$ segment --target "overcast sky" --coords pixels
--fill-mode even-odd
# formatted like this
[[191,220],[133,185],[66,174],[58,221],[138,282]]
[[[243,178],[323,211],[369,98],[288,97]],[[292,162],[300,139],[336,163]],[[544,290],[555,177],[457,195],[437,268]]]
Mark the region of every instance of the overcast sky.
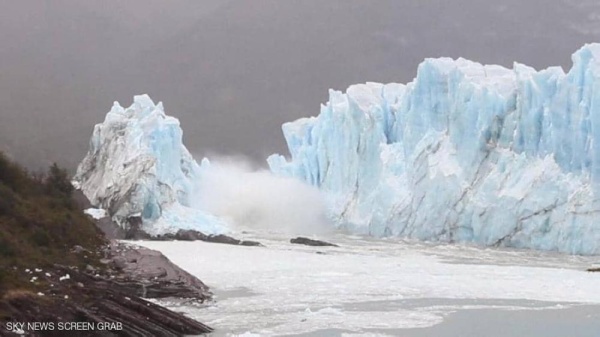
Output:
[[156,101],[164,101],[166,112],[181,119],[186,146],[194,153],[242,154],[261,159],[274,152],[287,153],[280,128],[283,122],[318,113],[320,104],[326,101],[328,88],[344,89],[351,84],[369,81],[406,82],[414,78],[418,64],[424,57],[461,56],[484,63],[494,63],[511,67],[514,60],[540,69],[554,64],[570,68],[570,55],[583,44],[600,40],[600,6],[596,0],[493,0],[410,0],[262,0],[232,1],[220,0],[36,1],[0,1],[0,149],[33,168],[55,161],[73,169],[85,154],[94,124],[101,122],[115,99],[125,106],[130,105],[134,94],[147,93]]

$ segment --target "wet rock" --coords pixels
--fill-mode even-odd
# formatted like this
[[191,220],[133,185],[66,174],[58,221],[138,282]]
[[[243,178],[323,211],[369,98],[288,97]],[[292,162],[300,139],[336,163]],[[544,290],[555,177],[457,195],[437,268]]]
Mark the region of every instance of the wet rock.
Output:
[[243,240],[238,244],[245,246],[263,246],[260,242],[248,240]]
[[[69,272],[77,283],[86,287],[70,287],[66,284],[60,284],[53,290],[61,296],[38,296],[34,292],[22,291],[16,291],[3,298],[5,302],[3,308],[9,316],[21,322],[63,322],[67,321],[100,323],[121,322],[120,330],[116,331],[93,332],[77,334],[83,336],[159,336],[171,337],[189,335],[198,335],[212,332],[211,328],[179,313],[174,312],[147,301],[131,293],[130,289],[117,282],[104,279],[94,278],[89,275],[61,266],[55,266],[58,274]],[[32,334],[32,336],[56,336],[64,334]],[[59,285],[64,288],[58,289]],[[0,335],[4,335],[0,330]]]
[[338,245],[324,241],[319,240],[315,240],[303,237],[298,237],[290,240],[290,243],[295,244],[300,244],[310,246],[324,246],[339,247]]
[[262,244],[258,242],[254,241],[246,240],[248,241],[239,240],[226,235],[210,235],[204,240],[202,241],[217,243],[229,244],[233,245],[254,246],[262,246]]
[[143,221],[140,216],[133,216],[128,218],[127,219],[127,226],[128,228],[125,234],[125,239],[130,240],[149,240],[153,238],[149,234],[142,230]]
[[128,289],[139,296],[150,298],[178,297],[185,298],[192,298],[203,302],[210,299],[212,295],[205,284],[195,277],[174,264],[159,252],[151,249],[118,243],[113,243],[112,251],[116,252],[112,259],[112,264],[123,273],[117,279],[120,285]]
[[225,235],[211,235],[207,237],[206,241],[208,242],[219,243],[235,245],[239,245],[241,241]]
[[205,241],[208,236],[201,232],[193,230],[185,230],[181,229],[175,233],[167,233],[160,235],[149,238],[152,240],[165,241],[179,240],[182,241],[193,241],[200,240]]
[[126,231],[116,223],[108,216],[100,219],[93,219],[96,225],[105,235],[109,239],[126,239]]
[[141,229],[142,219],[138,217],[130,217],[128,220],[130,227],[124,239],[135,240],[171,241],[175,240],[186,241],[202,241],[206,242],[228,244],[232,245],[253,246],[263,246],[260,242],[249,240],[240,240],[223,234],[215,235],[207,235],[199,231],[193,230],[185,230],[181,229],[174,233],[167,233],[155,236],[151,236]]
[[221,234],[217,235],[207,235],[201,232],[193,230],[180,230],[174,234],[168,233],[156,236],[148,236],[146,240],[167,241],[177,240],[184,241],[201,241],[215,243],[228,244],[232,245],[253,246],[263,246],[260,242],[249,240],[241,240],[225,235]]
[[208,236],[201,232],[193,230],[179,230],[175,235],[175,240],[190,241],[200,240],[204,241],[206,240]]

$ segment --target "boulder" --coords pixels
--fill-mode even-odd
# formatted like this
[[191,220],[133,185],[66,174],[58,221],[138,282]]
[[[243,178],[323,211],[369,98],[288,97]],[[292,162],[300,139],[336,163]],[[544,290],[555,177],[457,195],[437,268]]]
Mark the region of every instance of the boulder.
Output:
[[207,239],[207,235],[201,232],[193,230],[186,230],[180,229],[175,235],[175,240],[190,241],[200,240],[204,241]]
[[319,240],[315,240],[303,237],[298,237],[290,240],[290,243],[295,244],[300,244],[310,246],[324,246],[339,247],[338,245],[331,243]]
[[125,239],[132,240],[148,240],[153,238],[149,234],[142,230],[142,226],[143,222],[142,218],[139,216],[134,216],[127,218],[127,230],[125,235]]

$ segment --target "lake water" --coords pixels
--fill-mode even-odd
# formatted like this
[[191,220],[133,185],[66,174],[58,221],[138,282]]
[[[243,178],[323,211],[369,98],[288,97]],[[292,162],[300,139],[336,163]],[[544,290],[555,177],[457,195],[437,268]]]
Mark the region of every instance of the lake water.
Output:
[[597,258],[537,252],[483,248],[461,245],[440,245],[394,240],[376,239],[338,234],[325,238],[341,247],[312,247],[290,244],[289,237],[278,234],[245,234],[244,238],[262,242],[267,247],[247,247],[199,242],[135,242],[147,247],[159,250],[174,262],[206,283],[215,294],[215,302],[204,306],[178,300],[165,300],[160,303],[190,316],[217,329],[211,336],[456,336],[547,336],[600,337],[600,274],[585,271]]

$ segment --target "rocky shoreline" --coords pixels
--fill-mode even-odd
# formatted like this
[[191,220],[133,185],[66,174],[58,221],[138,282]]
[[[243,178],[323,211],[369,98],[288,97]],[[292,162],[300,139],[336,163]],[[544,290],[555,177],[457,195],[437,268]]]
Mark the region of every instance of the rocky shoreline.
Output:
[[158,251],[126,243],[113,241],[107,248],[105,252],[107,258],[102,259],[101,263],[109,265],[109,270],[115,270],[118,274],[109,276],[111,282],[119,284],[120,287],[128,289],[130,293],[146,298],[164,298],[168,297],[189,298],[202,302],[211,300],[212,294],[207,286],[198,279],[174,264]]
[[[134,217],[128,219],[129,225],[127,231],[107,217],[92,221],[106,239],[107,244],[95,249],[79,246],[72,247],[68,254],[84,264],[74,265],[56,264],[42,268],[38,266],[23,268],[14,267],[11,271],[19,280],[30,280],[29,284],[1,295],[0,310],[2,317],[0,328],[0,336],[12,336],[16,334],[30,336],[139,336],[172,336],[199,335],[212,332],[213,328],[153,303],[147,299],[182,298],[202,304],[212,300],[212,293],[202,281],[177,266],[159,252],[120,240],[163,240],[202,241],[216,243],[247,246],[262,246],[259,242],[239,240],[225,235],[208,235],[192,230],[181,230],[175,233],[152,237],[141,230],[141,219]],[[93,207],[81,191],[75,190],[74,199],[78,209],[84,210]],[[50,324],[38,329],[30,324]],[[74,328],[70,330],[63,329],[71,324]]]
[[[109,219],[94,219],[95,224],[109,241],[102,248],[93,250],[80,246],[74,246],[69,252],[75,260],[88,261],[79,266],[58,264],[44,267],[12,268],[11,272],[19,279],[29,280],[29,284],[1,295],[0,310],[2,317],[0,324],[0,336],[62,336],[66,335],[81,336],[170,336],[199,335],[211,332],[213,328],[153,303],[147,299],[166,298],[183,298],[202,303],[212,301],[212,293],[204,283],[177,266],[157,251],[120,241],[126,232]],[[78,208],[83,210],[91,206],[83,194],[76,190],[74,197]],[[42,327],[27,325],[36,323],[47,324]]]
[[[44,270],[34,269],[25,271],[37,285],[38,293],[27,291],[14,291],[5,295],[5,309],[11,318],[5,325],[0,335],[15,335],[8,331],[8,322],[44,322],[53,324],[54,330],[33,331],[25,329],[21,332],[28,336],[63,336],[67,331],[57,329],[59,325],[74,322],[89,323],[96,327],[108,327],[104,329],[80,330],[70,332],[78,336],[171,336],[198,335],[211,332],[212,328],[185,316],[150,302],[145,299],[171,297],[192,299],[201,303],[211,300],[212,296],[207,286],[197,279],[172,263],[161,253],[145,248],[119,242],[113,241],[100,254],[104,254],[100,266],[94,267],[89,265],[84,269],[68,266],[56,265],[52,268]],[[94,254],[80,247],[73,250],[73,254]]]

